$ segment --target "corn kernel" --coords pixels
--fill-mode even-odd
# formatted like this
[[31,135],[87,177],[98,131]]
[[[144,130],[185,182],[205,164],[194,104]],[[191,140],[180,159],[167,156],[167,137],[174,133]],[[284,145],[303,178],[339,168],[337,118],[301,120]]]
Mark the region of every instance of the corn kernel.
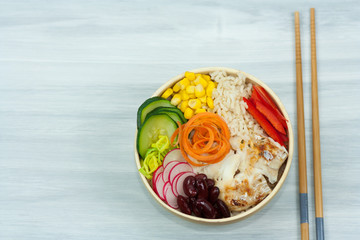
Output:
[[179,83],[181,90],[187,89],[185,88],[190,85],[190,81],[186,78],[182,79]]
[[190,119],[194,114],[193,110],[192,109],[188,107],[188,109],[187,107],[184,113],[184,117],[187,119]]
[[173,92],[179,92],[181,88],[179,82],[177,82],[173,87]]
[[206,88],[208,84],[208,82],[200,76],[198,77],[194,80],[194,84],[196,85],[200,84],[203,85],[204,88]]
[[206,109],[200,108],[195,110],[195,114],[206,112]]
[[212,98],[211,97],[207,97],[207,103],[208,107],[212,109],[213,107],[214,109],[214,104]]
[[188,100],[189,99],[189,95],[187,94],[185,90],[181,90],[180,92],[181,100]]
[[186,93],[190,94],[194,94],[195,90],[195,86],[190,85],[186,87]]
[[211,81],[210,81],[206,89],[206,94],[208,97],[212,97],[212,93],[214,88],[215,88],[215,83]]
[[185,76],[188,80],[189,78],[189,81],[193,81],[195,78],[195,74],[192,72],[185,72]]
[[202,103],[206,103],[207,99],[206,101],[206,96],[202,96],[204,97],[200,97],[199,99]]
[[188,100],[185,100],[181,102],[180,105],[180,109],[182,112],[186,112],[185,111],[188,106]]
[[207,81],[203,78],[200,79],[200,84],[203,85],[203,86],[205,89],[208,85],[208,81]]
[[199,76],[193,81],[194,85],[200,84],[200,80],[201,76]]
[[202,77],[203,78],[207,81],[211,81],[211,77],[209,75],[203,74]]
[[194,93],[193,94],[189,94],[189,99],[195,99],[196,97]]
[[198,99],[191,99],[191,101],[190,99],[188,103],[189,107],[191,107],[193,109],[197,109],[201,107],[201,101]]
[[175,94],[171,100],[171,104],[177,106],[181,101],[181,95],[179,94]]
[[195,96],[198,98],[202,97],[206,94],[205,93],[204,87],[200,84],[199,84],[195,86]]
[[195,78],[196,78],[202,75],[198,73],[199,74],[195,74]]
[[166,99],[170,96],[172,96],[170,95],[174,92],[173,91],[171,88],[168,88],[162,95],[161,97]]

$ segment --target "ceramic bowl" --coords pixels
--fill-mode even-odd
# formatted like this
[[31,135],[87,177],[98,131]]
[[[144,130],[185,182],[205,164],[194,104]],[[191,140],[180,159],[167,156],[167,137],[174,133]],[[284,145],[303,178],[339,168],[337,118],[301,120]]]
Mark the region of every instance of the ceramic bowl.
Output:
[[[216,71],[221,70],[225,71],[229,75],[235,75],[239,72],[241,72],[247,77],[246,81],[256,85],[262,86],[269,94],[287,120],[289,144],[288,145],[288,160],[284,163],[285,167],[283,172],[275,187],[270,194],[257,205],[245,211],[235,214],[231,217],[218,219],[207,219],[185,214],[168,206],[166,203],[161,200],[153,190],[148,180],[140,173],[139,174],[142,181],[148,191],[154,199],[157,202],[167,210],[174,214],[187,220],[200,223],[215,224],[220,224],[229,223],[243,219],[257,212],[270,202],[279,191],[283,184],[289,172],[293,156],[294,143],[293,132],[288,114],[279,98],[265,83],[253,76],[244,72],[235,69],[220,67],[209,67],[207,68],[203,68],[191,70],[191,72],[205,74]],[[171,79],[162,85],[152,96],[161,96],[164,91],[169,87],[171,87],[180,80],[185,77],[183,73]],[[141,168],[139,155],[136,149],[136,133],[135,138],[135,158],[137,169]]]

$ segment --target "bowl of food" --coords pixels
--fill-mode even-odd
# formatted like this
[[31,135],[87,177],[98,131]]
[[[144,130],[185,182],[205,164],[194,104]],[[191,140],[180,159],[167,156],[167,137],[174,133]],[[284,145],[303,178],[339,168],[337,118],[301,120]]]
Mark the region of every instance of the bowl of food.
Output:
[[171,79],[164,84],[148,99],[139,108],[137,114],[137,128],[135,140],[135,161],[143,183],[154,199],[167,210],[188,220],[204,223],[227,223],[243,219],[260,210],[277,194],[284,182],[291,166],[294,144],[292,127],[287,112],[277,95],[264,83],[250,74],[234,69],[219,67],[208,67],[185,72]]

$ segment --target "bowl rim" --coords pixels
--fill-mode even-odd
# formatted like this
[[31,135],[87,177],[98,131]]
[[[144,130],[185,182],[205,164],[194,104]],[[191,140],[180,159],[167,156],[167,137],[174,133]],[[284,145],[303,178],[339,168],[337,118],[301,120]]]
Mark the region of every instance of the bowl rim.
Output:
[[[286,179],[290,169],[293,157],[294,145],[294,137],[291,122],[288,114],[279,97],[265,83],[253,76],[245,72],[231,68],[223,67],[206,67],[190,70],[190,72],[206,74],[217,71],[224,71],[230,75],[237,75],[237,73],[242,73],[252,82],[263,87],[269,94],[275,102],[282,113],[287,120],[289,144],[288,149],[288,156],[286,166],[280,179],[269,195],[258,204],[246,210],[228,218],[214,219],[207,219],[185,214],[169,206],[159,198],[153,190],[145,177],[139,172],[138,172],[146,188],[154,199],[163,207],[170,212],[187,220],[198,223],[219,224],[232,223],[247,218],[260,210],[268,204],[277,193],[278,193]],[[160,96],[168,87],[173,86],[174,83],[185,77],[185,72],[170,79],[154,92],[153,96]],[[138,171],[141,168],[139,155],[136,148],[137,136],[137,131],[136,129],[135,138],[135,145],[134,143],[135,160]]]

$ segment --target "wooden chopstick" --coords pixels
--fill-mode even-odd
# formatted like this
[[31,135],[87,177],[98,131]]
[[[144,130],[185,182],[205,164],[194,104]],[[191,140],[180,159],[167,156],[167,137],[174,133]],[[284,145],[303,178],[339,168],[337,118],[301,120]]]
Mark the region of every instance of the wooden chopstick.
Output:
[[319,117],[318,96],[317,73],[316,47],[315,24],[315,9],[311,7],[310,12],[310,17],[311,39],[311,68],[312,90],[312,121],[313,143],[313,160],[314,182],[315,206],[316,228],[316,235],[318,240],[324,239],[324,230],[323,209],[322,190],[321,167],[320,144],[320,134]]
[[301,46],[300,31],[300,27],[299,12],[295,12],[295,42],[296,64],[296,80],[297,112],[297,116],[298,150],[299,179],[300,214],[301,234],[301,239],[305,240],[309,239],[308,208],[307,178],[306,157],[305,129],[304,116],[303,91],[302,70]]

